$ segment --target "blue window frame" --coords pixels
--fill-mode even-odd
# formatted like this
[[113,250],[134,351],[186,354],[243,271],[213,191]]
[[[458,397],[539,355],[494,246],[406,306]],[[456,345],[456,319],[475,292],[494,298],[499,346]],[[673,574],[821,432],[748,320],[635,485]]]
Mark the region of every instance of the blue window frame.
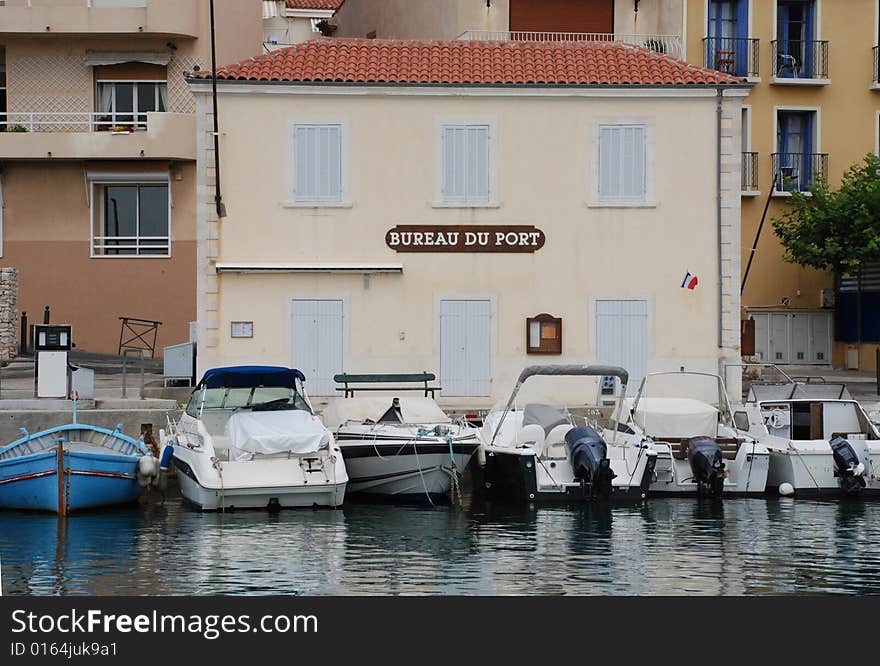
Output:
[[739,76],[748,76],[748,0],[709,0],[707,35],[709,39],[709,56],[707,66]]
[[777,54],[778,62],[774,64],[776,76],[788,78],[811,78],[813,70],[815,27],[815,4],[813,0],[778,0],[777,11]]
[[776,191],[806,191],[815,177],[813,154],[815,111],[778,111],[777,127],[778,177]]

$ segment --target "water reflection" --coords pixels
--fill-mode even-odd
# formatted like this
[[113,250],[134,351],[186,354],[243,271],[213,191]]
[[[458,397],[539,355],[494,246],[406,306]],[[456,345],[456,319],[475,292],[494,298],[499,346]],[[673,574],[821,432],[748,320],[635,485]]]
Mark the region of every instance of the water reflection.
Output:
[[659,499],[634,507],[509,507],[467,501],[465,509],[380,506],[348,504],[345,509],[220,515],[193,513],[174,500],[161,505],[74,516],[65,523],[47,515],[0,513],[0,553],[2,557],[4,594],[78,595],[209,594],[635,594],[716,595],[880,592],[880,503],[773,499],[710,501]]

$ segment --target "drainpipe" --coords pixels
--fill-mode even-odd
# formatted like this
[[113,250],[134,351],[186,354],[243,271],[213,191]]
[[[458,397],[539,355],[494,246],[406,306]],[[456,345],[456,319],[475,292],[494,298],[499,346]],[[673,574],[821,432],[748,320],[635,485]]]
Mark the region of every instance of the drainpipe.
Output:
[[226,218],[226,208],[222,200],[220,170],[219,131],[217,88],[216,43],[214,0],[209,1],[212,72],[213,122],[214,146],[215,188],[215,205],[218,218]]
[[722,162],[722,115],[723,89],[718,87],[716,99],[717,133],[717,153],[716,176],[717,198],[717,241],[718,277],[718,347],[723,349],[723,279],[722,256],[722,174],[721,170]]

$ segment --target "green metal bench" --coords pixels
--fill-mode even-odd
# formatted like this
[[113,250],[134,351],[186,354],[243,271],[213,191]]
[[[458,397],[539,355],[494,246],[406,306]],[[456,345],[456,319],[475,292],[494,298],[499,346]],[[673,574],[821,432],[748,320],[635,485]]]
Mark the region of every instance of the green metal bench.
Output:
[[[339,391],[343,391],[346,398],[355,396],[355,391],[424,391],[424,396],[434,398],[435,392],[441,390],[441,386],[429,386],[429,382],[436,380],[436,376],[431,373],[417,373],[413,374],[339,374],[334,376],[334,381],[344,386],[336,388]],[[351,384],[421,384],[421,386],[351,386]]]

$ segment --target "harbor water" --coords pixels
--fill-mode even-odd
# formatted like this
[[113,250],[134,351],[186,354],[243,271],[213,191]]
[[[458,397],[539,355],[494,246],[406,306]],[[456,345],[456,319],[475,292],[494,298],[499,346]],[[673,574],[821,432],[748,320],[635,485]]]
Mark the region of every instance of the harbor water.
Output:
[[538,508],[489,506],[465,496],[462,508],[346,504],[344,509],[206,514],[193,512],[174,497],[165,501],[59,519],[52,515],[0,512],[0,548],[4,595],[396,595],[615,595],[762,595],[824,593],[880,594],[880,502],[789,499],[728,499],[721,502],[660,498],[632,507],[583,506]]

